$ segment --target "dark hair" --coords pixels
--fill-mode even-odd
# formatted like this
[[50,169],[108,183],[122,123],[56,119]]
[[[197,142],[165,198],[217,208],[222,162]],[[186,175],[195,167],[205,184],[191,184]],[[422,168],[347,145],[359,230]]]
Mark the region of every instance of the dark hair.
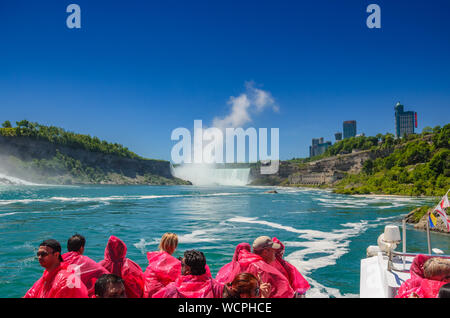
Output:
[[95,295],[102,297],[104,296],[109,285],[113,284],[120,284],[124,285],[124,283],[123,279],[116,275],[112,274],[102,274],[98,279],[95,284]]
[[202,275],[206,273],[206,259],[203,253],[199,251],[193,250],[189,250],[184,252],[184,263],[190,267],[192,276],[193,275]]
[[259,284],[258,280],[253,274],[244,272],[236,275],[232,282],[227,284],[224,289],[223,298],[241,298],[241,294],[251,295],[254,290],[258,288]]
[[67,243],[67,250],[70,252],[74,251],[77,252],[83,247],[85,246],[85,242],[86,242],[85,238],[81,235],[80,234],[76,234],[69,238],[69,239]]
[[438,298],[450,298],[450,283],[448,283],[442,286],[441,287],[439,291]]
[[61,255],[61,247],[60,243],[56,240],[52,239],[49,239],[44,241],[38,246],[44,246],[49,247],[53,249],[53,252],[59,252],[59,259],[62,263],[63,261],[63,259]]

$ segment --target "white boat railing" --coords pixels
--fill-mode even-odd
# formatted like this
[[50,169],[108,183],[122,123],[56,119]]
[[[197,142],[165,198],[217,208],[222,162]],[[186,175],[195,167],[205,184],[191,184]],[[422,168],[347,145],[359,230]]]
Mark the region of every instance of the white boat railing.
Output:
[[399,256],[404,258],[407,257],[415,257],[419,255],[426,255],[432,257],[436,257],[441,258],[450,259],[450,255],[444,255],[440,254],[434,255],[430,254],[418,253],[407,253],[395,251],[390,251],[388,254],[389,259],[388,260],[388,270],[391,271],[393,270],[398,272],[409,273],[409,268],[408,270],[404,269],[400,269],[395,267],[393,261],[392,261],[394,256]]

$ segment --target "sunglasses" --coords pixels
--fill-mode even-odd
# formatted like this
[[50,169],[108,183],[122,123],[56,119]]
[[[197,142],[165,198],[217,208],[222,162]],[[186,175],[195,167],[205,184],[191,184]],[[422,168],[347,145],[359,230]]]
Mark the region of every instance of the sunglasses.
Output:
[[37,257],[41,257],[39,256],[45,257],[49,255],[49,253],[47,252],[37,252]]

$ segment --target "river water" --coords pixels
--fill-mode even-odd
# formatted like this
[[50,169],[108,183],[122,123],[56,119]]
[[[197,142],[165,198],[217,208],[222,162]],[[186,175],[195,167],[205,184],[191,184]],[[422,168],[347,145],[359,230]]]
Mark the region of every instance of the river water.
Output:
[[[276,236],[287,245],[285,257],[303,273],[313,288],[307,292],[307,297],[358,297],[360,260],[365,257],[367,245],[376,245],[377,238],[387,224],[401,225],[401,217],[416,207],[426,203],[430,204],[437,203],[435,199],[379,196],[344,196],[321,190],[294,188],[215,186],[201,187],[195,186],[0,186],[0,297],[22,297],[43,272],[35,256],[38,246],[44,239],[53,238],[59,240],[65,253],[67,239],[76,232],[84,235],[87,241],[85,254],[96,261],[102,260],[106,242],[111,234],[122,239],[128,246],[127,256],[136,262],[145,270],[147,265],[146,252],[156,250],[161,236],[166,232],[176,232],[179,236],[179,245],[174,257],[182,256],[183,250],[196,249],[204,252],[214,276],[219,268],[231,260],[236,245],[242,242],[252,243],[255,238],[261,235]],[[407,233],[407,248],[409,252],[426,252],[426,234],[409,226]],[[450,236],[432,233],[432,245],[450,254]],[[263,193],[269,189],[277,189],[278,194]]]

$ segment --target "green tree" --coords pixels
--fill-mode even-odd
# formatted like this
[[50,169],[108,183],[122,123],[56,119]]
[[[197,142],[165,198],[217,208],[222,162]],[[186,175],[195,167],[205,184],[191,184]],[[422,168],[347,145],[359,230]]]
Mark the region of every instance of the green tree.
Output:
[[3,128],[12,128],[11,122],[8,120],[6,120],[2,125]]

